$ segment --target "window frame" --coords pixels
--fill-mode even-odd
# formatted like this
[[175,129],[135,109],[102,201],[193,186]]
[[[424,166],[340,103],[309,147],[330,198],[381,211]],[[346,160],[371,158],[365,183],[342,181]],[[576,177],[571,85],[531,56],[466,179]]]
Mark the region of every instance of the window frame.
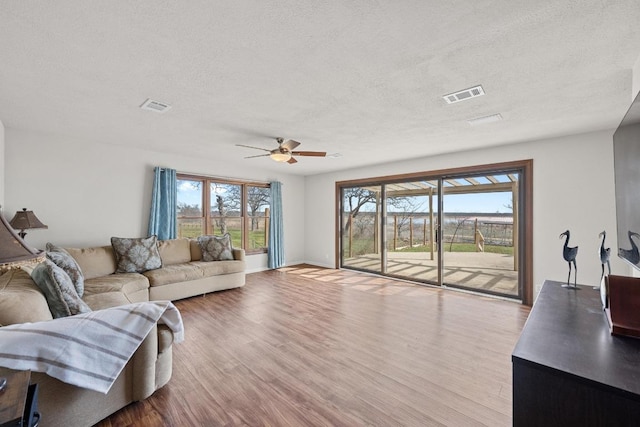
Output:
[[[248,210],[248,187],[270,188],[270,184],[262,182],[231,179],[184,173],[177,173],[177,180],[199,181],[202,186],[202,216],[197,217],[193,216],[184,216],[176,215],[177,223],[181,219],[201,219],[203,226],[203,233],[207,233],[211,229],[215,235],[214,225],[215,227],[214,218],[216,217],[211,215],[212,208],[211,187],[213,183],[225,185],[236,185],[240,187],[241,191],[241,197],[240,216],[242,240],[242,247],[247,255],[254,254],[268,253],[268,231],[265,235],[265,246],[260,248],[249,249],[249,226],[251,221]],[[271,209],[271,200],[269,200],[269,212]],[[176,205],[179,200],[176,199]]]

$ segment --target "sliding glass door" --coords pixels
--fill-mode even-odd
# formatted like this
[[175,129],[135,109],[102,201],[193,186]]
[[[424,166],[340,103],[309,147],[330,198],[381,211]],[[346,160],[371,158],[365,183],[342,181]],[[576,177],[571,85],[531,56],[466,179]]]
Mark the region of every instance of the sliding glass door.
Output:
[[422,177],[417,174],[361,180],[356,183],[338,183],[340,210],[339,244],[340,250],[339,266],[439,286],[448,286],[528,301],[531,293],[530,256],[530,240],[531,227],[521,226],[530,220],[530,188],[523,184],[530,184],[531,161],[507,164],[447,171]]
[[382,273],[382,235],[381,231],[382,217],[382,185],[370,185],[365,187],[356,186],[342,189],[341,203],[342,207],[340,216],[341,222],[341,245],[342,249],[341,256],[343,266],[361,270]]
[[390,275],[438,285],[438,249],[436,239],[438,215],[438,180],[422,180],[418,181],[385,184],[386,204],[386,242],[386,272]]
[[517,250],[518,242],[518,191],[519,173],[514,171],[491,174],[443,178],[443,219],[442,223],[443,281],[444,285],[511,297],[520,297]]

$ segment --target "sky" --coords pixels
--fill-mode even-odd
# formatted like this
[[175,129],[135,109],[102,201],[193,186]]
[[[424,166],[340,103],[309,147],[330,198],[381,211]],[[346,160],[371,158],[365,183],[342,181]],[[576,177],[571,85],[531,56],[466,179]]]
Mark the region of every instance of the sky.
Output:
[[[508,192],[488,193],[455,194],[445,195],[444,202],[444,213],[457,213],[461,212],[468,213],[512,213],[512,209],[507,207],[512,205],[512,194],[509,190]],[[418,212],[428,212],[428,197],[414,197],[413,199],[416,205],[408,210]],[[391,212],[405,209],[388,206],[388,211]],[[434,199],[434,211],[437,211],[437,195]],[[375,208],[372,203],[369,210],[374,210]]]
[[190,185],[189,181],[178,180],[177,197],[178,203],[185,203],[189,205],[196,205],[201,206],[202,202],[202,193],[201,188]]
[[512,192],[501,192],[499,193],[460,194],[450,195],[445,195],[444,204],[444,212],[463,212],[486,213],[512,213],[512,209],[505,207],[512,205]]
[[[444,211],[448,213],[464,212],[485,213],[511,213],[512,209],[506,208],[512,204],[512,192],[498,192],[500,193],[458,194],[445,195],[444,204]],[[190,205],[200,205],[202,196],[200,188],[192,187],[187,181],[178,181],[178,202],[184,202]],[[419,210],[428,211],[428,201],[426,197],[417,197],[421,206]]]

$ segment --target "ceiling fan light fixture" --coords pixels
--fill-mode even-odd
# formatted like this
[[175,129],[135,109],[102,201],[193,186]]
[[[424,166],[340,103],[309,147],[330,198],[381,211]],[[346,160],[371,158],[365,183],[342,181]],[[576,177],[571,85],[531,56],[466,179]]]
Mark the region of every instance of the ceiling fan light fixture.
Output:
[[290,160],[292,156],[290,152],[276,152],[270,154],[271,159],[278,162],[286,162]]

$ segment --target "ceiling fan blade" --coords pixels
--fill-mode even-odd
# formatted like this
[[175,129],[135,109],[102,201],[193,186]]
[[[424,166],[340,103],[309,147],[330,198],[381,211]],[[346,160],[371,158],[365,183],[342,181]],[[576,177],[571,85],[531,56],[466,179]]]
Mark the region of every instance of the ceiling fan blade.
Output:
[[292,164],[297,163],[297,160],[295,158],[291,157],[287,162],[287,163]]
[[287,140],[280,146],[290,151],[291,151],[300,145],[302,143],[292,140]]
[[256,155],[252,156],[244,157],[246,159],[260,157],[266,157],[271,155],[269,154],[264,154],[262,155]]
[[326,152],[308,151],[292,151],[292,155],[297,156],[307,156],[324,157],[326,156]]
[[240,144],[236,144],[236,146],[248,148],[256,149],[269,152],[272,151],[264,148],[263,148],[251,146]]

